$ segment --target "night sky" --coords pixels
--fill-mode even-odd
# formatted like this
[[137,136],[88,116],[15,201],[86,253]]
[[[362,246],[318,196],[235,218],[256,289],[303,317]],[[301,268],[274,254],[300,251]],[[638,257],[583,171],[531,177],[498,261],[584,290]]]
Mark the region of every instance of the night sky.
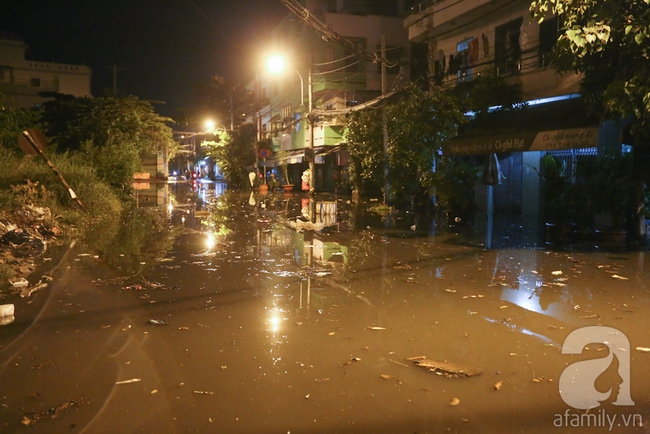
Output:
[[172,115],[179,109],[192,107],[193,82],[206,82],[214,73],[243,83],[254,76],[256,64],[269,38],[270,31],[290,12],[279,0],[0,0],[0,33],[8,32],[23,39],[28,45],[27,60],[89,65],[93,69],[92,90],[93,96],[102,96],[106,88],[112,89],[113,83],[112,65],[118,66],[117,86],[120,90],[147,100],[165,101],[165,105],[157,106],[160,113]]

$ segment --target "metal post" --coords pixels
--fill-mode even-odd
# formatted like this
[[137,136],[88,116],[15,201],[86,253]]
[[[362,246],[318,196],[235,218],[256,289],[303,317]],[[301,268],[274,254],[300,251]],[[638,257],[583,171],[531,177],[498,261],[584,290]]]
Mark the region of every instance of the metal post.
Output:
[[[390,186],[388,178],[389,172],[388,145],[389,138],[388,133],[386,104],[384,101],[382,111],[383,146],[384,162],[384,204],[387,204],[390,200]],[[381,85],[382,95],[386,96],[387,90],[387,72],[386,63],[382,61],[381,68]],[[386,58],[386,38],[382,34],[381,39],[381,56],[384,61]]]
[[309,156],[314,158],[310,158],[309,165],[310,174],[309,185],[309,193],[308,193],[311,197],[315,192],[315,187],[314,183],[315,175],[314,159],[315,159],[314,152],[314,132],[315,120],[312,115],[313,105],[313,86],[311,58],[310,59],[309,69],[308,76],[308,118],[310,126],[310,134],[309,147],[311,151]]

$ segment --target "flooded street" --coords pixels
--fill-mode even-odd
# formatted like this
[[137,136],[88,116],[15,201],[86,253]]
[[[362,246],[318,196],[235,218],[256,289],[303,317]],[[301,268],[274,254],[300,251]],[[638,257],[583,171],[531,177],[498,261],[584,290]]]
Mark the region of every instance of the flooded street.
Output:
[[[184,185],[169,185],[169,190],[138,198],[141,206],[160,204],[158,220],[173,229],[173,237],[159,233],[156,244],[134,236],[100,253],[89,244],[77,243],[55,265],[50,286],[26,299],[16,299],[16,321],[0,327],[0,433],[489,433],[650,432],[650,257],[645,252],[565,247],[560,249],[532,248],[485,249],[452,234],[432,235],[430,223],[410,214],[381,217],[367,210],[374,202],[355,206],[346,198],[316,197],[317,223],[295,223],[309,205],[300,195],[251,196],[227,191],[220,184],[206,184],[193,196]],[[594,325],[579,343],[574,355],[564,343],[570,333]],[[578,404],[596,396],[599,404],[586,411]]]

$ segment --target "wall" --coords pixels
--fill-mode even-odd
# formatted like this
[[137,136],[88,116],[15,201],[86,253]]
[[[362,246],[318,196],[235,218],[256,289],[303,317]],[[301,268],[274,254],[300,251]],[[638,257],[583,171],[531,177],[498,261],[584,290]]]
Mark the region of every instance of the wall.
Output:
[[27,47],[23,41],[7,39],[0,39],[0,91],[11,98],[6,104],[17,107],[30,107],[44,102],[46,99],[38,95],[39,92],[50,91],[73,95],[79,97],[90,97],[91,70],[88,66],[64,64],[31,60],[25,58]]

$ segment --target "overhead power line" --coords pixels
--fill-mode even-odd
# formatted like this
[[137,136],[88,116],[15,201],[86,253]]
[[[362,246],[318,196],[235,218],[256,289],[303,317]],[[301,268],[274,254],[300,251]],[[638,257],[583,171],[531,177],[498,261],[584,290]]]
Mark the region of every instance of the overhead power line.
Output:
[[296,0],[279,0],[298,17],[311,26],[319,33],[324,40],[335,42],[361,58],[376,63],[382,63],[389,67],[395,67],[398,63],[393,63],[375,53],[370,53],[359,48],[355,43],[333,31],[329,25],[327,25],[314,16]]

